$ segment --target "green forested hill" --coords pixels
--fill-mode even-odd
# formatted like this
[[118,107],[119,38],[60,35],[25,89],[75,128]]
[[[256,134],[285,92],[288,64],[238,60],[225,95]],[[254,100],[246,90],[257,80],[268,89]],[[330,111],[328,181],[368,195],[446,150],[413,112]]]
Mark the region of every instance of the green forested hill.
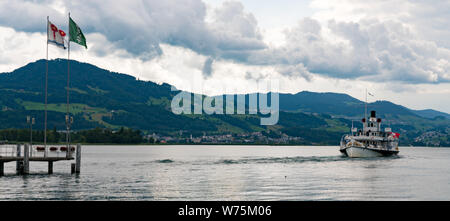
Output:
[[[364,102],[345,94],[304,92],[293,94],[280,94],[280,115],[278,124],[273,126],[260,126],[259,115],[174,115],[170,108],[171,98],[179,92],[171,90],[171,86],[167,84],[158,85],[157,83],[140,81],[129,75],[111,72],[86,63],[71,61],[71,88],[70,92],[71,112],[75,118],[73,129],[78,130],[102,127],[117,129],[124,127],[137,129],[150,134],[174,135],[180,131],[197,136],[204,134],[238,134],[262,131],[269,134],[284,134],[294,137],[302,137],[302,144],[338,144],[341,134],[346,133],[355,119],[355,126],[360,127],[359,120],[363,117]],[[43,129],[44,107],[45,60],[39,60],[11,72],[0,74],[0,129],[11,128],[26,128],[26,115],[34,115],[37,120],[35,128]],[[410,144],[425,145],[431,139],[437,140],[440,146],[450,144],[450,138],[448,134],[450,122],[448,114],[432,110],[414,111],[387,101],[378,101],[369,104],[369,109],[377,110],[379,116],[388,120],[393,129],[400,132],[403,145]],[[49,129],[63,130],[66,98],[67,70],[67,59],[49,60]],[[438,136],[423,136],[431,132],[437,132]]]

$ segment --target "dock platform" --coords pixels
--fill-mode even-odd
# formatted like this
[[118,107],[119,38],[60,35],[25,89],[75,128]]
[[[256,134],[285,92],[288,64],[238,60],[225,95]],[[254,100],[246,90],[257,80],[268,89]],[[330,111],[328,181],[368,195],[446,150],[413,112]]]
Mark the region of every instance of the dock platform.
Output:
[[[79,174],[81,166],[81,145],[77,144],[76,148],[74,147],[62,147],[56,150],[55,151],[54,146],[50,152],[50,148],[46,148],[34,146],[30,146],[29,144],[22,145],[23,144],[4,144],[0,146],[0,176],[4,176],[4,164],[10,162],[16,162],[16,174],[23,175],[29,174],[29,162],[33,161],[36,162],[48,162],[48,173],[51,174],[53,173],[53,163],[59,161],[70,161],[75,160],[75,163],[71,163],[71,173]],[[75,157],[73,156],[75,153]]]

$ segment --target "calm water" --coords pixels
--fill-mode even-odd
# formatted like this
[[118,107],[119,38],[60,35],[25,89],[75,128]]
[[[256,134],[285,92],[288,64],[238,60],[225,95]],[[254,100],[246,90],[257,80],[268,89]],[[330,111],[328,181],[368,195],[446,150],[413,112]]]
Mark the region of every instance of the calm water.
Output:
[[53,175],[46,175],[47,163],[31,162],[30,169],[32,174],[27,176],[14,176],[15,163],[5,163],[5,176],[0,178],[0,200],[225,200],[450,200],[450,148],[422,148],[402,147],[398,157],[363,159],[352,159],[341,157],[337,147],[267,146],[83,146],[81,175],[70,175],[70,162],[55,162]]

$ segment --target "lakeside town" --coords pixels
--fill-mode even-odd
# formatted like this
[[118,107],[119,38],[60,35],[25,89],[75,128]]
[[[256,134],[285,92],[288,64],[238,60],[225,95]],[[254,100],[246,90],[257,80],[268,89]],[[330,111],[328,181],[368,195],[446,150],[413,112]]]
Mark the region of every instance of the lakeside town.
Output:
[[[332,142],[338,139],[324,137],[313,140],[309,137],[295,136],[289,136],[288,134],[278,131],[264,131],[239,133],[208,134],[204,131],[203,134],[193,134],[188,131],[181,130],[174,134],[146,133],[142,131],[128,128],[122,128],[115,130],[104,128],[94,128],[94,129],[75,131],[71,131],[70,136],[72,143],[95,144],[194,144],[250,144],[273,145],[339,145]],[[432,130],[417,134],[409,138],[413,142],[406,142],[409,140],[404,140],[403,145],[408,146],[419,146],[444,147],[449,145],[448,133],[450,133],[450,129],[444,130]],[[30,129],[4,129],[0,131],[0,143],[14,143],[31,142],[37,144],[43,143],[44,135],[43,130],[33,130],[31,137]],[[60,143],[64,143],[66,138],[66,131],[53,129],[47,132],[47,142],[55,144]],[[341,135],[336,132],[336,136]]]
[[180,144],[181,143],[204,144],[300,144],[305,141],[300,137],[295,137],[289,136],[283,133],[276,134],[278,136],[271,135],[263,131],[264,132],[256,132],[236,134],[231,134],[209,135],[204,134],[201,136],[194,136],[191,134],[186,137],[181,131],[179,136],[168,136],[158,135],[154,133],[153,134],[144,136],[144,139],[151,143],[171,144],[172,143]]

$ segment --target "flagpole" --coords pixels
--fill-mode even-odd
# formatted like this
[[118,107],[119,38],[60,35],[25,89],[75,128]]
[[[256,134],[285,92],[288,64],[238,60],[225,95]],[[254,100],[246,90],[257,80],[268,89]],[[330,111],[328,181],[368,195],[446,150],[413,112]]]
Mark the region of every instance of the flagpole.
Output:
[[69,135],[70,137],[70,125],[69,106],[69,95],[70,77],[70,13],[69,11],[68,27],[69,31],[68,46],[68,58],[67,62],[68,66],[67,88],[67,101],[66,120],[66,124],[67,132],[66,137],[67,149],[66,156],[69,157],[70,157],[70,143],[69,145],[70,140]]
[[48,93],[48,30],[49,16],[47,16],[47,22],[46,27],[47,25],[47,30],[46,55],[46,65],[45,84],[45,105],[44,130],[44,149],[45,149],[44,153],[44,157],[47,157],[47,111]]
[[365,97],[366,101],[365,99],[365,119],[366,123],[368,123],[367,120],[367,89],[366,87],[366,92]]

